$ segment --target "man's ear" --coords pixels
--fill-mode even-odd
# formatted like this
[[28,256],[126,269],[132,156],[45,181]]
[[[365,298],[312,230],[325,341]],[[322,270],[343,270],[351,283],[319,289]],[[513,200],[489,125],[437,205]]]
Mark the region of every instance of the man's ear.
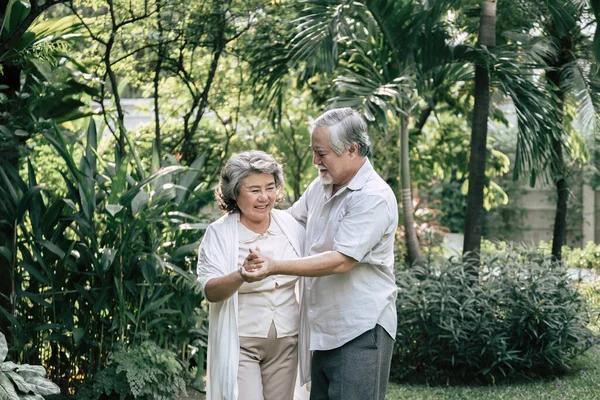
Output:
[[349,149],[348,149],[350,156],[355,157],[353,156],[358,156],[358,145],[357,143],[353,143]]

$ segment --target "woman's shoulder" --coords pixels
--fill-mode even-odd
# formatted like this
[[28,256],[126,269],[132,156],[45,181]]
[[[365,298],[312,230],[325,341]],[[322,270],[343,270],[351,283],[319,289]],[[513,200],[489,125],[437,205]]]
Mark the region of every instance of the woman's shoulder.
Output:
[[223,230],[229,229],[234,226],[237,221],[236,214],[234,213],[229,213],[222,216],[215,221],[209,224],[206,232],[214,231],[213,232],[217,233]]

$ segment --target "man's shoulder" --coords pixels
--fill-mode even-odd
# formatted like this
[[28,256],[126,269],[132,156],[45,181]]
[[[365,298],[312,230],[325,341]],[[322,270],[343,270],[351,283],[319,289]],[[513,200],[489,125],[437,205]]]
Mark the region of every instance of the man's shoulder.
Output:
[[393,191],[389,185],[377,172],[373,170],[366,181],[363,187],[359,192],[360,195],[375,196],[379,196],[384,198],[388,200],[396,202],[396,198]]

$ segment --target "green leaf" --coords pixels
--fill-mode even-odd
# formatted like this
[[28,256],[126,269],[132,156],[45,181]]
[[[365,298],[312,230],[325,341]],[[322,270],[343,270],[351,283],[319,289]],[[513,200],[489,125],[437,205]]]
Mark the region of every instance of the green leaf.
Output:
[[107,204],[106,206],[106,210],[108,211],[110,215],[114,217],[124,208],[122,205],[114,204]]
[[140,190],[140,192],[134,197],[132,201],[131,208],[133,215],[137,215],[142,208],[147,204],[150,197],[146,192],[145,190]]
[[187,169],[186,167],[180,166],[169,166],[150,176],[140,182],[121,196],[120,203],[126,205],[131,201],[144,186],[155,179],[159,178],[163,176],[170,175]]
[[4,362],[5,359],[8,353],[8,346],[7,341],[5,336],[1,331],[0,334],[0,363]]
[[118,168],[112,180],[110,188],[111,192],[108,201],[111,204],[116,204],[121,196],[126,187],[127,182],[128,160],[128,156],[125,156],[121,162],[117,164]]
[[15,217],[17,221],[21,221],[26,211],[33,205],[33,201],[37,198],[41,201],[41,198],[38,196],[41,191],[45,189],[44,187],[40,186],[36,186],[27,190],[22,199],[20,200],[17,208]]
[[13,260],[12,253],[8,247],[4,246],[0,246],[0,255],[1,255],[10,263],[12,263]]
[[32,374],[23,373],[20,365],[19,367],[19,373],[13,372],[8,373],[20,390],[26,393],[31,392],[45,396],[49,395],[60,394],[60,388],[55,384],[46,378]]
[[20,400],[44,400],[44,397],[38,394],[34,394],[22,395],[21,393],[20,398]]
[[141,313],[141,317],[143,317],[156,310],[172,297],[175,293],[170,293],[157,300],[151,302],[150,305],[145,308]]
[[14,388],[13,384],[6,375],[2,372],[0,372],[0,399],[5,400],[20,400],[18,395]]
[[54,254],[61,260],[65,258],[65,252],[59,247],[53,243],[50,242],[46,240],[41,240],[37,242]]
[[20,264],[30,276],[36,279],[40,282],[46,285],[50,286],[51,284],[49,280],[37,269],[35,265],[30,264],[29,262],[24,262],[24,261]]
[[105,272],[109,269],[113,262],[115,258],[117,252],[115,249],[111,248],[106,248],[102,249],[102,255],[101,262],[102,270]]
[[194,188],[194,184],[197,180],[206,159],[206,152],[203,152],[190,166],[190,170],[184,173],[183,177],[179,180],[179,185],[184,188],[178,188],[177,193],[176,203],[179,204],[186,199],[188,195]]
[[79,344],[85,335],[86,331],[84,328],[75,328],[73,331],[73,337],[75,344],[75,345],[79,345]]

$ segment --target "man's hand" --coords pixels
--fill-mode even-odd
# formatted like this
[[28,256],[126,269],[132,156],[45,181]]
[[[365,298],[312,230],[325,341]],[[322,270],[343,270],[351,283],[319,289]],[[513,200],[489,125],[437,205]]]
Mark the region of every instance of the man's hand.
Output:
[[269,276],[276,274],[276,266],[274,260],[262,253],[260,253],[260,248],[255,250],[250,249],[250,253],[247,258],[247,260],[250,268],[246,268],[246,261],[243,267],[247,269],[245,275],[249,281],[258,281],[263,279]]

